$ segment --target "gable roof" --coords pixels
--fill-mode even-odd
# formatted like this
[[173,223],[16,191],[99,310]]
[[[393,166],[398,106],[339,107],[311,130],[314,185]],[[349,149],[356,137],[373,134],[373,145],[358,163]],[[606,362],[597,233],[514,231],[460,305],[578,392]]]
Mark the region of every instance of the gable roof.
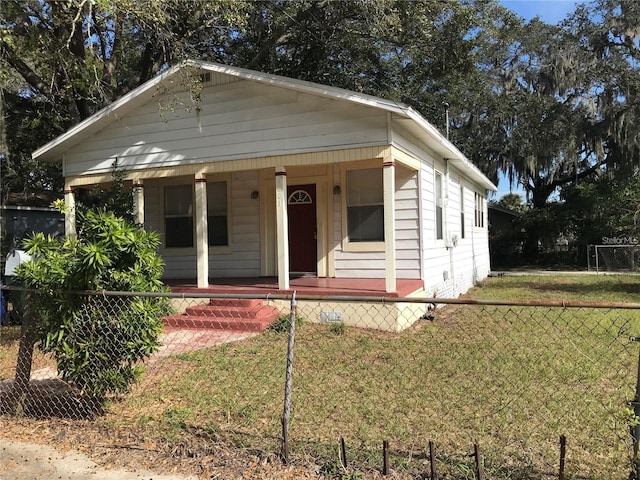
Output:
[[344,89],[286,77],[210,62],[191,60],[186,60],[164,71],[76,125],[61,135],[34,151],[31,158],[46,161],[59,161],[67,150],[80,143],[89,136],[98,132],[117,119],[122,117],[154,97],[164,93],[162,86],[167,83],[183,68],[198,68],[204,71],[224,74],[245,80],[249,80],[309,94],[322,96],[380,109],[389,112],[409,121],[425,136],[430,140],[429,145],[436,153],[453,162],[471,178],[487,189],[496,191],[497,187],[471,162],[433,125],[411,107],[404,104]]
[[493,211],[502,213],[515,217],[521,217],[522,215],[523,214],[519,212],[508,208],[503,207],[499,205],[488,203],[488,209],[490,212]]

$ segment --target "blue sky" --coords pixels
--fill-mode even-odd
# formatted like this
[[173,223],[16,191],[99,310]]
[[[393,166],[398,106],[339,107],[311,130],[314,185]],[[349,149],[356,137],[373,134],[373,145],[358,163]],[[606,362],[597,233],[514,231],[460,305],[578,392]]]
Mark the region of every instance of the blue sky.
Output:
[[[513,11],[519,16],[528,21],[538,15],[542,21],[552,24],[556,24],[560,22],[570,13],[574,11],[577,4],[586,3],[585,1],[575,0],[500,0],[499,3]],[[506,178],[501,178],[498,187],[498,191],[493,198],[498,199],[510,191],[509,183]],[[524,199],[523,191],[517,186],[513,186],[513,193],[521,193]]]
[[500,0],[499,3],[513,11],[520,16],[528,20],[532,19],[537,15],[546,23],[556,24],[561,21],[570,13],[574,11],[576,5],[586,2],[578,0]]

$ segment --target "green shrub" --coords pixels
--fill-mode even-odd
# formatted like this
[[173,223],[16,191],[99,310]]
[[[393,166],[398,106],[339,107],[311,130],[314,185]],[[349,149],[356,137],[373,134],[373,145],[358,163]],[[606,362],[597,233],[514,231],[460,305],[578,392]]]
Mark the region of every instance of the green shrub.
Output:
[[[280,315],[275,321],[270,324],[269,329],[270,330],[277,333],[284,333],[289,331],[290,323],[290,314]],[[304,318],[300,316],[296,315],[295,318],[296,326],[296,330],[303,326]]]
[[108,393],[124,393],[138,379],[141,372],[141,363],[158,349],[162,326],[161,317],[170,311],[166,298],[133,296],[81,295],[73,292],[92,290],[112,290],[134,292],[160,292],[166,290],[161,280],[164,265],[156,253],[159,242],[158,234],[144,230],[109,212],[88,210],[84,213],[78,238],[59,241],[39,233],[24,241],[24,247],[35,259],[22,265],[18,271],[18,278],[25,286],[36,289],[33,306],[38,318],[38,335],[40,350],[53,355],[62,378],[84,394],[102,401]]
[[342,335],[346,332],[347,328],[344,322],[334,322],[329,324],[329,331],[335,335]]

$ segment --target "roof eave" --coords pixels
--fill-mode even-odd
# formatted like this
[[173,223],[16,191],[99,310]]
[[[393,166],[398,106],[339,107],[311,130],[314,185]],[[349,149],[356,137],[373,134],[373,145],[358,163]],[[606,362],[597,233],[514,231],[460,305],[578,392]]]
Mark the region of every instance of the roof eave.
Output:
[[183,68],[190,66],[199,68],[203,70],[220,73],[240,78],[320,96],[330,97],[369,107],[379,108],[412,120],[432,139],[438,143],[448,159],[458,162],[461,168],[468,170],[467,174],[488,190],[497,191],[497,187],[448,140],[437,129],[416,111],[407,105],[392,101],[335,87],[326,86],[311,82],[289,78],[221,64],[195,60],[185,60],[151,79],[73,127],[63,134],[33,152],[31,158],[46,161],[59,161],[67,149],[81,141],[81,134],[93,128],[98,131],[102,123],[107,123],[109,118],[125,108],[127,104],[160,84]]
[[132,90],[120,98],[74,126],[64,133],[36,150],[32,154],[32,159],[50,162],[60,161],[64,151],[69,143],[78,135],[92,127],[98,126],[111,116],[115,114],[131,101],[152,89],[174,74],[190,62],[186,61],[172,67]]
[[467,175],[479,183],[488,190],[497,191],[497,186],[486,177],[470,160],[433,125],[427,121],[416,111],[410,107],[407,107],[406,112],[407,116],[417,124],[448,153],[445,159],[455,161],[462,170],[466,170]]

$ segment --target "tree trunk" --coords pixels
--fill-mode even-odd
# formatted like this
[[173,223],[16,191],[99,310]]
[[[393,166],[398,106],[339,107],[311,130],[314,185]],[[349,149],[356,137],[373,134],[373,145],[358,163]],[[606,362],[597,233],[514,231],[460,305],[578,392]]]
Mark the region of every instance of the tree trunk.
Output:
[[[542,237],[541,230],[547,228],[538,216],[533,216],[533,220],[528,221],[525,228],[525,241],[523,254],[528,263],[537,263],[539,259],[539,242]],[[553,190],[551,186],[542,184],[542,178],[534,182],[535,188],[530,189],[532,206],[534,211],[543,211]]]

